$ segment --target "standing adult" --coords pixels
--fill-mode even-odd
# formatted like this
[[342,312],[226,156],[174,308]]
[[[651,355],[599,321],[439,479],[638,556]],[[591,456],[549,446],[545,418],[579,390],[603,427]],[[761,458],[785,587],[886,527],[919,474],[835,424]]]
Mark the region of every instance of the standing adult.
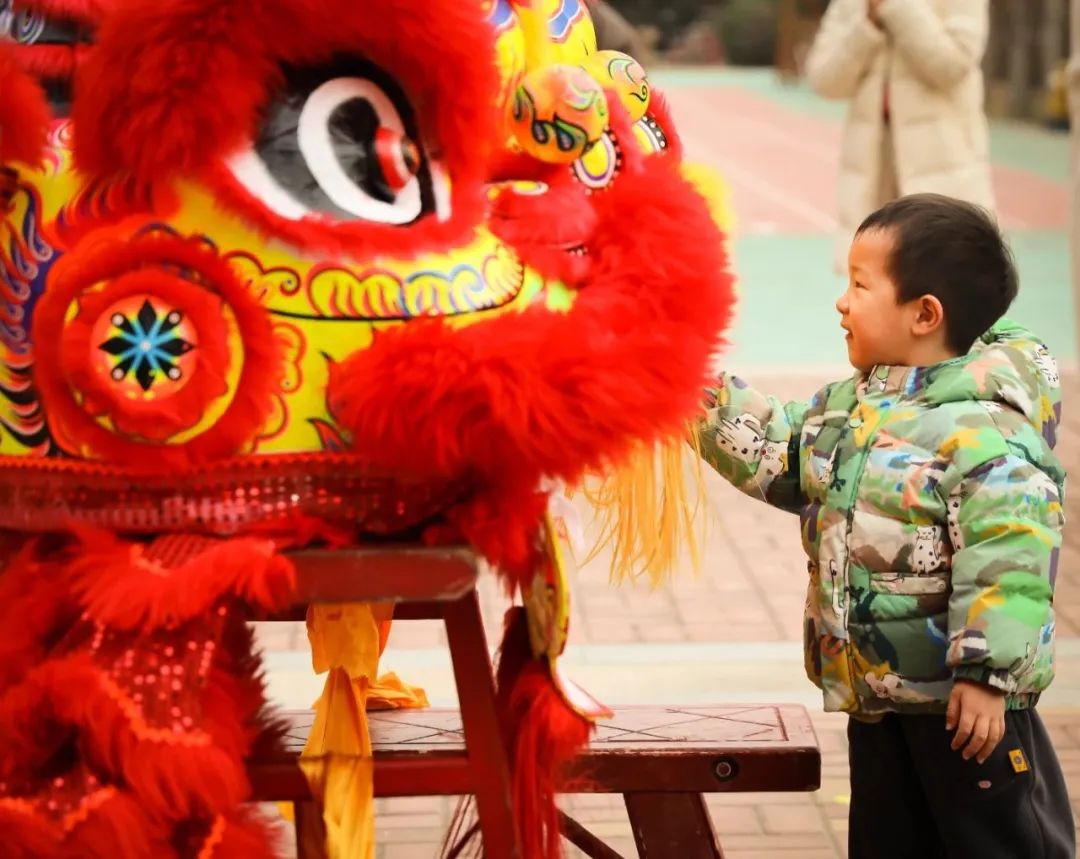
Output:
[[933,191],[993,209],[989,153],[989,135],[984,103],[984,84],[981,65],[987,42],[989,25],[989,0],[832,0],[807,58],[806,72],[810,85],[823,96],[849,101],[840,156],[838,195],[839,228],[836,261],[838,270],[846,271],[846,251],[854,232],[865,216],[896,196]]

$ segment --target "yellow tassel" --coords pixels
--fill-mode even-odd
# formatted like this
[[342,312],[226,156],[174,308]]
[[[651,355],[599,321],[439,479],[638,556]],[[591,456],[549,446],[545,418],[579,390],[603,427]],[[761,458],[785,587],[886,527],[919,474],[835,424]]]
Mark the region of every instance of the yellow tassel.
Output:
[[611,551],[611,578],[615,582],[646,577],[655,588],[667,580],[679,562],[688,556],[691,568],[697,573],[700,565],[699,535],[695,528],[695,521],[705,502],[704,481],[694,433],[687,433],[694,446],[689,448],[684,437],[674,438],[656,447],[642,447],[623,466],[584,486],[584,495],[594,509],[599,532],[596,543],[585,561],[591,561],[606,549]]

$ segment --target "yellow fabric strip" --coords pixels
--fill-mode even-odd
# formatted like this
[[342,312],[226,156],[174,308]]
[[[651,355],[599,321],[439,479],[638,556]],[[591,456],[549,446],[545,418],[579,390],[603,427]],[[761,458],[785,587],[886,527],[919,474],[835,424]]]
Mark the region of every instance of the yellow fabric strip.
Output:
[[377,677],[378,663],[389,633],[392,605],[343,604],[309,606],[307,624],[314,668],[318,673],[329,672],[323,693],[315,705],[315,720],[300,762],[314,797],[321,803],[326,834],[326,853],[329,859],[374,859],[375,840],[372,751],[366,710],[428,706],[424,690],[406,684],[393,674]]

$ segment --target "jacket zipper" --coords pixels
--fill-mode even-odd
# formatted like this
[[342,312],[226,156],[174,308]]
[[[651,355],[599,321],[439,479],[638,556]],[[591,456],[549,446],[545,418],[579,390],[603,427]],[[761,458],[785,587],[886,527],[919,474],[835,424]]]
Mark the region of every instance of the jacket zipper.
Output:
[[[879,419],[871,434],[866,438],[863,446],[859,448],[852,442],[858,457],[857,467],[853,473],[849,508],[846,515],[843,564],[839,576],[842,589],[839,603],[842,613],[842,626],[847,636],[844,649],[845,657],[848,663],[848,675],[850,679],[852,696],[857,700],[855,685],[856,669],[848,624],[850,609],[850,603],[848,596],[850,581],[849,571],[850,549],[855,511],[861,479],[875,438],[884,421]],[[871,398],[869,394],[857,403],[856,412],[852,417],[860,422],[852,426],[850,417],[838,441],[838,446],[843,443],[846,437],[861,428],[863,424],[862,411],[864,403]],[[836,603],[836,591],[834,583],[834,606]]]

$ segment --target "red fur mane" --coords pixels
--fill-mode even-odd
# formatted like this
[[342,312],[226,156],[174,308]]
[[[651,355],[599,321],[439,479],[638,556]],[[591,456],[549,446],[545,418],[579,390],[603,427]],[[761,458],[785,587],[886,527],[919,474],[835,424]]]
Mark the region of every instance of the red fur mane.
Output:
[[31,164],[37,163],[44,147],[50,116],[41,87],[24,72],[10,47],[0,43],[0,165],[10,161],[19,161]]
[[332,370],[329,392],[333,411],[351,433],[355,448],[381,465],[426,470],[438,476],[478,473],[485,484],[530,512],[517,521],[510,504],[500,507],[501,530],[482,524],[490,515],[482,503],[469,514],[483,533],[484,548],[512,567],[529,562],[528,540],[518,532],[537,511],[528,498],[543,476],[575,481],[585,471],[619,463],[638,443],[649,443],[682,432],[682,423],[697,410],[711,357],[732,314],[733,284],[719,232],[702,197],[680,177],[675,159],[656,155],[627,170],[607,191],[592,195],[597,219],[587,240],[592,265],[571,309],[563,314],[538,305],[456,330],[438,321],[420,321],[381,333],[373,345]]

